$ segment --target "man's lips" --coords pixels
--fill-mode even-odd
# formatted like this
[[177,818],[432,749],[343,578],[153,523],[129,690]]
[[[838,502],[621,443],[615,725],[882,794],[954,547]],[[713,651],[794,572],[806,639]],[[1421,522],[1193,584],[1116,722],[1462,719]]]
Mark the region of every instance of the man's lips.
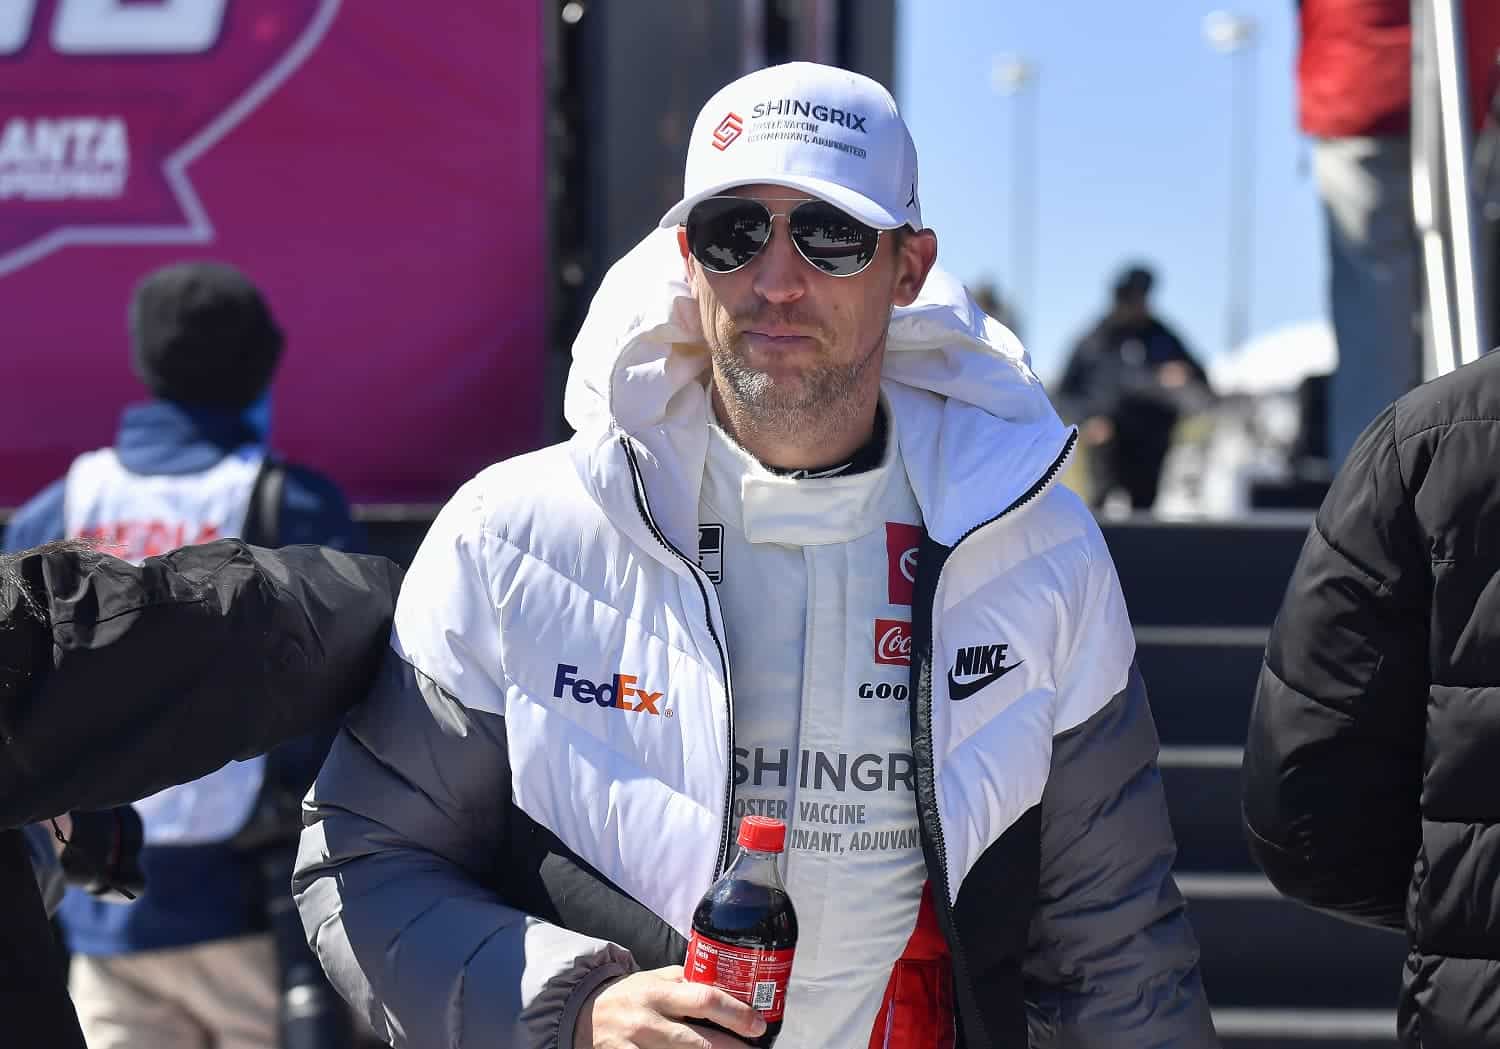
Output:
[[743,336],[750,344],[771,348],[789,348],[813,341],[813,336],[799,329],[775,327],[748,329],[743,332]]

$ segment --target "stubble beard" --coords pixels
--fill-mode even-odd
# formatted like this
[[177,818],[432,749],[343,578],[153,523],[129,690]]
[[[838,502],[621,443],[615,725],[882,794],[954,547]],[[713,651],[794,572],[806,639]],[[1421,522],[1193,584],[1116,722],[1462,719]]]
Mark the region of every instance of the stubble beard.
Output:
[[746,426],[766,436],[806,443],[824,433],[837,434],[845,431],[860,408],[862,399],[857,395],[868,380],[871,367],[880,358],[884,335],[863,356],[844,364],[813,363],[800,372],[794,381],[779,383],[766,371],[747,364],[739,337],[729,346],[713,347],[712,358],[725,408],[739,427]]

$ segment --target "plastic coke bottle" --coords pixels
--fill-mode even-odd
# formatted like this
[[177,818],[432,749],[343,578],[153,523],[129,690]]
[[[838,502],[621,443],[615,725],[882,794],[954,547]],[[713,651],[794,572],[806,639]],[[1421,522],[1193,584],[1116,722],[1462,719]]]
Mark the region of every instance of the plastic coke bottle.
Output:
[[749,815],[742,820],[737,839],[742,850],[721,877],[708,890],[694,912],[685,965],[686,980],[716,985],[760,1012],[767,1025],[764,1035],[747,1043],[759,1049],[770,1049],[782,1027],[786,993],[798,932],[796,913],[778,872],[778,859],[784,848],[786,827],[780,819]]

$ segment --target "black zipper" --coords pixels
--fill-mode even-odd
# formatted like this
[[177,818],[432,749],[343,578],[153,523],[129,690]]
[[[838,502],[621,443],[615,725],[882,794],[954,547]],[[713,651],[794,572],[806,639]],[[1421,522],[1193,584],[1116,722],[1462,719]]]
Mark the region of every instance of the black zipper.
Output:
[[1077,442],[1078,435],[1077,430],[1072,430],[1060,454],[1044,474],[1032,486],[997,515],[975,526],[961,536],[950,549],[955,549],[976,532],[999,520],[1025,505],[1037,496],[1051,484],[1062,468]]
[[[941,823],[935,812],[930,835],[937,861],[937,872],[942,891],[941,900],[946,927],[950,930],[949,943],[955,957],[955,968],[967,976],[968,969],[962,946],[955,928],[945,845]],[[1035,499],[1053,482],[1064,466],[1077,441],[1077,431],[1073,430],[1056,460],[1032,486],[999,513],[969,529],[949,549],[948,558],[965,541],[980,530],[991,525]],[[928,680],[928,717],[927,734],[931,736],[931,682],[934,676],[931,654],[929,651],[926,669]],[[935,620],[935,599],[940,587],[942,570],[947,560],[946,556],[933,589],[934,607],[928,614]],[[935,774],[933,778],[933,804],[936,809]]]
[[622,434],[619,439],[624,450],[632,473],[637,508],[648,529],[661,545],[685,564],[697,585],[703,600],[707,626],[719,655],[725,684],[727,707],[727,763],[724,810],[718,856],[713,876],[716,880],[727,866],[732,824],[732,803],[735,755],[734,750],[734,702],[726,647],[714,626],[712,598],[703,581],[699,567],[668,541],[653,519],[647,502],[643,478],[628,435]]

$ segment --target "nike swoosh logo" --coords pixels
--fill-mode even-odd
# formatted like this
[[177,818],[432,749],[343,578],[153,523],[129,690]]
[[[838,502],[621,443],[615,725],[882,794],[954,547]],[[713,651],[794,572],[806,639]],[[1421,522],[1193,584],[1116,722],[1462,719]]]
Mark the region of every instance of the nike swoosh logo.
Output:
[[1023,664],[1024,659],[1014,664],[1003,667],[983,677],[962,683],[955,681],[952,671],[948,672],[948,682],[951,700],[957,702],[965,700],[988,686]]

